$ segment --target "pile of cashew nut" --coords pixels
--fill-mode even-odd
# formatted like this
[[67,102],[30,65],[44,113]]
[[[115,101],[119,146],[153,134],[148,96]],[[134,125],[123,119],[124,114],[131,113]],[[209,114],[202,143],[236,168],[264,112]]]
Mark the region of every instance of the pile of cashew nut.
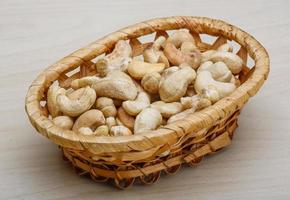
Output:
[[122,136],[149,132],[167,124],[183,119],[190,114],[209,106],[232,93],[239,84],[236,74],[241,71],[243,63],[242,59],[234,53],[232,46],[227,42],[216,49],[203,52],[199,50],[193,37],[187,30],[178,30],[167,38],[161,36],[156,39],[151,46],[147,47],[141,56],[132,57],[132,49],[128,42],[121,40],[117,42],[113,51],[97,61],[95,65],[97,73],[95,76],[88,76],[73,80],[69,88],[65,89],[53,83],[47,93],[47,106],[53,123],[60,128],[72,130],[78,134],[100,136]]

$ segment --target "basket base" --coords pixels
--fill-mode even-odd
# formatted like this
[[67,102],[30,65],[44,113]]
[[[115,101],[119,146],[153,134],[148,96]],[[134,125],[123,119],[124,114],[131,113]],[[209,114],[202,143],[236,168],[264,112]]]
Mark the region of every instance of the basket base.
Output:
[[216,132],[208,136],[204,142],[192,145],[184,149],[182,149],[178,152],[165,157],[163,157],[156,161],[152,162],[147,162],[141,166],[140,163],[134,164],[131,163],[121,167],[110,163],[109,164],[104,162],[101,163],[91,162],[91,159],[85,159],[83,156],[81,157],[74,152],[68,149],[60,147],[63,153],[63,158],[71,163],[78,175],[88,175],[96,182],[104,182],[111,181],[118,189],[125,189],[129,187],[137,180],[143,184],[149,185],[155,182],[159,179],[162,172],[169,175],[174,174],[180,169],[183,164],[186,164],[191,167],[195,166],[200,162],[204,156],[214,153],[231,144],[231,139],[233,138],[234,130],[238,127],[237,122],[237,118],[240,112],[236,112],[223,123],[223,128],[219,129],[220,125],[216,125],[219,131]]

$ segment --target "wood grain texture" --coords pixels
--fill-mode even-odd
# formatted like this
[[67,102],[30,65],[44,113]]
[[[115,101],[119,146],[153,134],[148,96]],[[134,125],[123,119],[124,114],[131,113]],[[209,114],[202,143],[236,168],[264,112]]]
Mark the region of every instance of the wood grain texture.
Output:
[[[1,113],[0,138],[0,199],[141,199],[290,199],[290,135],[289,116],[290,88],[289,84],[290,76],[290,20],[289,10],[290,6],[289,1],[207,1],[181,1],[177,0],[159,1],[148,0],[136,1],[69,1],[1,0],[0,5],[0,42],[1,46],[0,55],[1,62],[0,69],[0,109]],[[185,15],[206,16],[225,20],[242,28],[258,39],[268,50],[271,60],[271,70],[269,78],[261,90],[246,106],[241,115],[237,132],[232,146],[213,156],[208,157],[195,169],[185,167],[176,176],[164,176],[155,184],[149,187],[136,185],[127,191],[119,191],[105,184],[94,183],[89,178],[77,177],[70,165],[63,162],[58,147],[37,133],[28,122],[24,109],[24,98],[28,87],[37,74],[47,66],[60,58],[106,34],[128,25],[154,17],[170,16],[172,15]]]

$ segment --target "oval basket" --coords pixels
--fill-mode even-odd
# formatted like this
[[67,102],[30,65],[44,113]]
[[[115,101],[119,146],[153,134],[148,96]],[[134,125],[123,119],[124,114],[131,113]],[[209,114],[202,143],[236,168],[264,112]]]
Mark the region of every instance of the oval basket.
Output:
[[[65,159],[71,162],[79,174],[89,174],[93,180],[98,181],[112,180],[118,188],[127,188],[137,179],[143,183],[150,184],[158,180],[162,171],[168,174],[176,173],[183,163],[193,166],[202,160],[205,155],[213,153],[230,144],[237,125],[237,119],[241,110],[250,97],[254,96],[267,78],[269,71],[269,57],[263,46],[249,34],[238,28],[223,21],[202,17],[178,16],[149,20],[124,28],[106,36],[70,54],[44,70],[32,83],[27,94],[25,108],[30,121],[37,131],[60,146]],[[140,135],[111,137],[107,136],[100,136],[96,137],[80,135],[68,130],[64,130],[54,125],[49,117],[46,105],[46,93],[49,86],[56,80],[62,87],[68,88],[72,80],[85,76],[96,74],[94,59],[102,54],[111,52],[117,40],[129,40],[135,56],[141,54],[145,48],[153,42],[140,42],[139,38],[144,35],[153,34],[157,37],[161,35],[166,36],[169,30],[184,29],[189,30],[195,39],[198,47],[202,51],[210,49],[215,49],[229,40],[238,43],[237,55],[241,57],[244,62],[243,69],[237,77],[242,84],[229,96],[222,99],[213,105],[191,115],[186,118],[145,134]],[[217,38],[212,44],[204,43],[200,34],[206,34]],[[247,57],[253,58],[254,64],[251,68],[247,67]]]

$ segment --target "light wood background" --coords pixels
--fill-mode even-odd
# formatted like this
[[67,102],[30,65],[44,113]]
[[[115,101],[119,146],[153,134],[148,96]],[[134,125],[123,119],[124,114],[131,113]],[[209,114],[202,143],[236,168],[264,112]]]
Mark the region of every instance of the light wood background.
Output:
[[[166,1],[148,0],[103,1],[57,0],[44,1],[30,0],[23,1],[9,0],[0,0],[0,152],[0,199],[40,199],[44,200],[53,199],[119,199],[135,199],[139,200],[156,199],[216,199],[290,199],[290,38],[290,1],[234,0],[207,1],[209,0],[192,1],[170,0]],[[108,33],[120,28],[149,18],[166,16],[185,15],[205,16],[223,19],[242,28],[253,35],[268,49],[271,60],[271,72],[268,80],[258,95],[251,99],[243,111],[239,122],[239,126],[232,146],[218,154],[208,157],[196,169],[185,167],[174,176],[163,176],[156,185],[149,186],[136,186],[127,191],[120,191],[105,184],[94,183],[90,179],[77,176],[69,164],[64,162],[56,145],[37,133],[30,124],[25,114],[24,107],[24,100],[28,86],[40,71],[58,59]]]

